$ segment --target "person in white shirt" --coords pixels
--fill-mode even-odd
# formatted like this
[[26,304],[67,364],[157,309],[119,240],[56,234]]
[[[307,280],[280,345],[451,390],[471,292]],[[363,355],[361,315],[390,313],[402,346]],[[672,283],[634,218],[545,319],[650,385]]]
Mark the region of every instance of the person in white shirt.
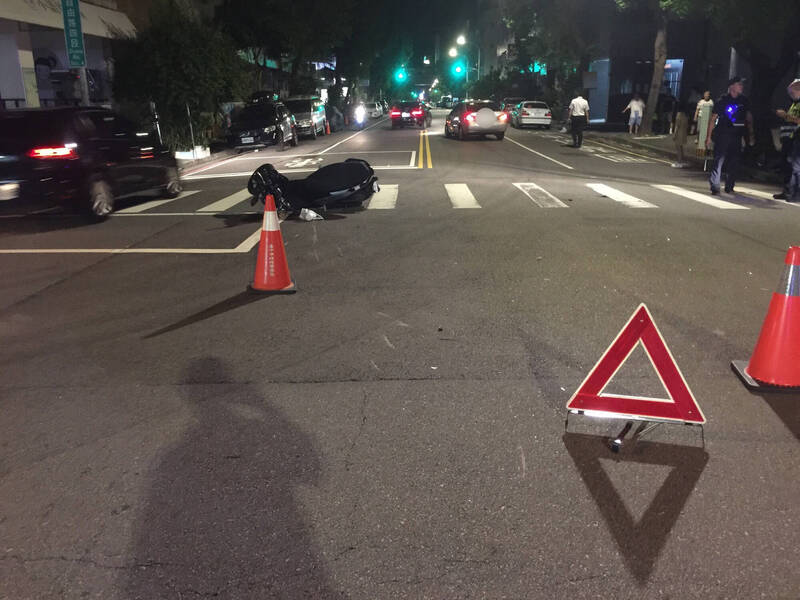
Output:
[[569,116],[571,123],[571,132],[573,140],[573,147],[580,148],[583,141],[583,131],[588,123],[589,117],[589,105],[579,92],[578,94],[571,102],[569,106]]
[[631,135],[638,134],[645,108],[645,103],[638,94],[635,94],[633,98],[622,112],[630,111],[629,124],[629,132]]

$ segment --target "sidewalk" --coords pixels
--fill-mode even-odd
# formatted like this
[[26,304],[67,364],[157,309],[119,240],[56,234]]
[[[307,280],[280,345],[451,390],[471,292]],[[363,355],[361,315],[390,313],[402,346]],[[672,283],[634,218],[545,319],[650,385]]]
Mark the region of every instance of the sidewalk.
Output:
[[212,152],[209,156],[203,158],[186,160],[182,159],[177,159],[179,170],[182,174],[199,166],[217,161],[220,161],[237,155],[237,151],[235,149],[227,148],[223,148],[216,152]]
[[[593,131],[591,127],[585,131],[585,139],[598,141],[623,149],[631,149],[643,154],[675,161],[677,160],[677,152],[671,135],[633,136],[626,132],[615,132]],[[781,175],[775,172],[759,168],[754,165],[749,164],[743,159],[740,165],[741,179],[757,181],[781,185]],[[697,155],[697,136],[689,136],[684,147],[685,160],[692,168],[703,169],[704,158]],[[708,156],[708,168],[711,168],[711,156]]]

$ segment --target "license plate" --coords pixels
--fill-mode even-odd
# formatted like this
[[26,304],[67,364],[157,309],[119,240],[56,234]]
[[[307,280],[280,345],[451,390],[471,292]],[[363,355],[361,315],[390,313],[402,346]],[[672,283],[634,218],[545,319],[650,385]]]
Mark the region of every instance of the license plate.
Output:
[[242,137],[241,139],[241,143],[252,143],[254,142],[254,138],[252,137]]
[[410,113],[406,112],[403,112],[401,116],[404,118],[407,118],[411,116]]

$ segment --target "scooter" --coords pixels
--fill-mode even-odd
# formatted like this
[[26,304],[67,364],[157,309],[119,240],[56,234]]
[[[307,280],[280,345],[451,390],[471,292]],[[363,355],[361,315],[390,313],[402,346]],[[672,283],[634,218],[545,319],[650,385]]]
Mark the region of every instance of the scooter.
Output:
[[369,163],[360,159],[350,158],[345,161],[324,166],[304,179],[291,180],[277,171],[272,164],[266,163],[257,168],[248,181],[248,191],[254,196],[250,203],[264,202],[266,195],[272,195],[275,201],[277,211],[289,216],[297,214],[303,209],[321,210],[358,208],[375,193],[379,191],[378,179]]
[[354,111],[354,117],[353,124],[355,129],[360,130],[364,129],[367,120],[367,116],[366,109],[363,104],[357,106]]

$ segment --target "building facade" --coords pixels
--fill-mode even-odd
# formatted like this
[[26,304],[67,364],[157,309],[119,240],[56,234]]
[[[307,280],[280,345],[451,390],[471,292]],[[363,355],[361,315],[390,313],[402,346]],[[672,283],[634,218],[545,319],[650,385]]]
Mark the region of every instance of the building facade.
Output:
[[[1,0],[0,5],[0,108],[12,109],[77,104],[81,98],[79,71],[70,67],[67,55],[61,0]],[[113,37],[135,35],[136,30],[128,16],[119,9],[116,0],[81,0],[79,4],[90,102],[97,104],[110,104],[112,100],[111,89],[113,66],[110,41]]]

